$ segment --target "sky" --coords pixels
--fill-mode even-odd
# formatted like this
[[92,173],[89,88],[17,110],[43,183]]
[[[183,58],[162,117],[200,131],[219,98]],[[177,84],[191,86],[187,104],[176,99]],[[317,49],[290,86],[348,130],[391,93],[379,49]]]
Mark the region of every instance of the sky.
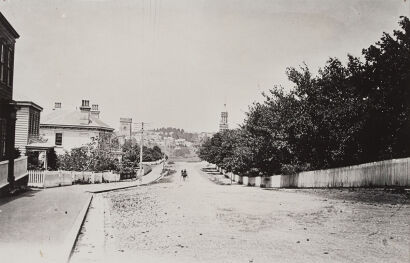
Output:
[[330,56],[345,60],[348,53],[357,56],[361,56],[361,50],[376,42],[384,32],[390,33],[397,28],[400,15],[410,16],[410,1],[400,0],[313,0],[309,1],[289,0],[78,0],[0,0],[0,10],[21,36],[16,43],[14,87],[14,100],[31,100],[42,106],[44,115],[51,110],[55,102],[61,102],[64,109],[74,109],[80,105],[82,99],[89,99],[91,104],[99,104],[101,119],[114,128],[119,128],[119,117],[131,117],[135,123],[145,121],[147,128],[170,127],[182,128],[188,131],[217,131],[221,111],[226,102],[229,115],[229,124],[232,129],[242,123],[249,106],[255,101],[262,101],[261,92],[267,91],[275,85],[281,85],[287,89],[292,87],[286,76],[286,67],[295,67],[305,62],[315,74]]

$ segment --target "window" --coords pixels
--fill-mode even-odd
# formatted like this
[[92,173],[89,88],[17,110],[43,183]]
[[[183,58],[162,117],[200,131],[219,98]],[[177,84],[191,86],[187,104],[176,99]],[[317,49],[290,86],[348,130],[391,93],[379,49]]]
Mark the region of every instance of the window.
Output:
[[6,158],[6,119],[0,118],[0,161],[5,160]]
[[31,111],[29,114],[29,135],[32,135],[33,133],[33,114]]
[[0,40],[0,82],[3,83],[7,84],[7,86],[12,87],[13,81],[13,60],[14,52],[12,48],[8,47],[4,41],[5,40]]
[[2,42],[0,45],[0,81],[4,83],[5,81],[5,76],[4,72],[5,70],[5,46]]
[[61,146],[62,144],[62,133],[56,133],[55,136],[55,145],[57,145]]
[[7,52],[8,56],[7,57],[7,84],[10,88],[12,86],[13,76],[13,53],[12,49],[8,49]]
[[29,118],[29,135],[32,136],[38,136],[39,134],[39,113],[34,111],[30,111]]
[[37,111],[35,121],[35,135],[38,136],[39,134],[39,127],[40,119],[40,115]]

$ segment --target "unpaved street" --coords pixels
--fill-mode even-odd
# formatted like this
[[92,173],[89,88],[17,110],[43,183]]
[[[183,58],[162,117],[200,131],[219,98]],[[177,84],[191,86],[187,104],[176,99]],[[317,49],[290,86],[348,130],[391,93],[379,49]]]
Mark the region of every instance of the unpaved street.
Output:
[[[365,196],[374,194],[334,190],[319,191],[309,190],[266,190],[238,185],[219,185],[208,179],[208,175],[200,171],[201,163],[177,163],[175,169],[177,173],[152,185],[107,193],[94,198],[93,205],[88,216],[71,262],[102,262],[247,262],[409,262],[410,206],[407,196],[395,194],[382,194],[389,197],[375,202]],[[181,182],[178,171],[185,168],[189,176],[187,181]],[[357,200],[358,195],[362,201]]]

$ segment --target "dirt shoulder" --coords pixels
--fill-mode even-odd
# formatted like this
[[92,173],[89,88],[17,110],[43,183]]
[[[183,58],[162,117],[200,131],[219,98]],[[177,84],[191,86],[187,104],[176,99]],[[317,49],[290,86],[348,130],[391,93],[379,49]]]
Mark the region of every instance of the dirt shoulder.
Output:
[[359,188],[349,188],[345,189],[290,189],[284,190],[292,192],[304,194],[320,196],[320,197],[338,200],[342,200],[348,202],[356,202],[372,204],[385,204],[394,206],[397,205],[410,205],[410,192],[403,189],[381,189]]

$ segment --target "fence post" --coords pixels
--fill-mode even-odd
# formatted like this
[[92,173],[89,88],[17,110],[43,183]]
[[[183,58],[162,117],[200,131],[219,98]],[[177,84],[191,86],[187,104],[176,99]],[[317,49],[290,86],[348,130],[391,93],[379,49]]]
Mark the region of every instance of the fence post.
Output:
[[63,184],[64,179],[62,174],[61,170],[58,171],[59,179],[59,186],[62,186]]

